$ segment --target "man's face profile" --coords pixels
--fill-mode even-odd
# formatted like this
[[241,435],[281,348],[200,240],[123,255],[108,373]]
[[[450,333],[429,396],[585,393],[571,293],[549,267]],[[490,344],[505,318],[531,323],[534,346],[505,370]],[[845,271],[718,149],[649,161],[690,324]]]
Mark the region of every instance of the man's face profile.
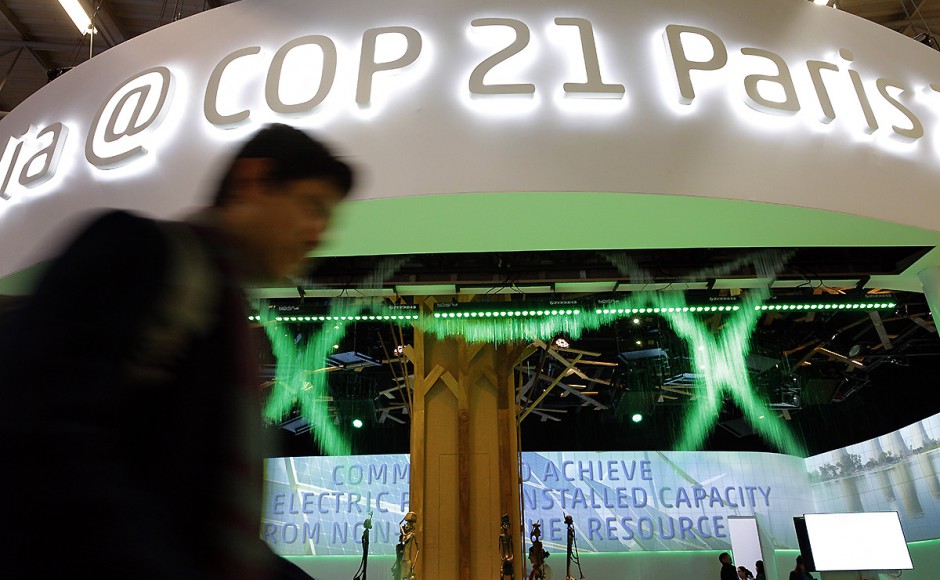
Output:
[[264,280],[277,280],[298,273],[308,253],[319,245],[334,209],[342,199],[343,193],[331,180],[323,178],[310,178],[277,182],[267,178],[267,161],[263,159],[240,160],[238,175],[241,179],[236,187],[237,195],[231,212],[236,215],[237,233],[243,254],[253,275]]

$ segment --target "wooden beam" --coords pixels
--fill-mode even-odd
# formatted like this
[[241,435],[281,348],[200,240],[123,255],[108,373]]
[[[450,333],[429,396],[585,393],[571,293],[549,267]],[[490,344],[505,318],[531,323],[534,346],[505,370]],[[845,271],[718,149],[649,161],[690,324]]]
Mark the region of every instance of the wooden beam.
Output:
[[[561,379],[566,375],[563,372],[553,379],[544,375],[542,375],[553,381],[543,392],[524,412],[519,415],[518,422],[519,424],[533,411],[550,392],[554,386],[560,383]],[[572,361],[566,361],[567,370],[572,368],[580,359],[582,355],[580,354]]]
[[877,311],[869,311],[869,317],[870,317],[881,342],[885,349],[886,350],[892,350],[893,345],[887,333],[880,315]]
[[913,317],[912,320],[914,322],[919,326],[932,333],[937,333],[937,327],[932,323],[927,321],[922,318],[918,317]]
[[[577,396],[585,402],[599,408],[606,409],[609,407],[586,395],[581,391],[570,386],[563,382],[559,382],[557,386]],[[542,374],[541,377],[546,380],[552,380],[551,376]]]

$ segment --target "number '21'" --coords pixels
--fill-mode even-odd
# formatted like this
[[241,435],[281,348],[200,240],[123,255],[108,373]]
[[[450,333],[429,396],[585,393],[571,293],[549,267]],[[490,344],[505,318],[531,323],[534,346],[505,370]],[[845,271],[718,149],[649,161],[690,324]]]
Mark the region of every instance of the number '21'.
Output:
[[[471,73],[469,81],[469,90],[472,95],[491,95],[534,94],[535,86],[529,83],[511,84],[486,84],[483,79],[491,69],[519,53],[530,43],[530,31],[526,24],[518,20],[507,18],[479,18],[470,22],[473,27],[496,26],[508,26],[515,32],[515,38],[509,45],[482,61]],[[583,96],[617,98],[622,98],[625,92],[623,84],[609,84],[602,81],[593,27],[589,20],[581,18],[567,18],[557,17],[553,22],[560,26],[575,26],[579,28],[583,59],[587,80],[583,83],[563,83],[565,93],[571,96]]]

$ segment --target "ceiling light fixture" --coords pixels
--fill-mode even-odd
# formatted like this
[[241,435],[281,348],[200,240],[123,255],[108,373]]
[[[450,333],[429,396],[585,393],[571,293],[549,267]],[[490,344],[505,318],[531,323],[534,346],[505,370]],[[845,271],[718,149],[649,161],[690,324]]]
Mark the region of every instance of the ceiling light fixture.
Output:
[[82,35],[84,35],[90,32],[93,33],[98,32],[93,28],[91,19],[86,12],[78,0],[58,0],[61,5]]

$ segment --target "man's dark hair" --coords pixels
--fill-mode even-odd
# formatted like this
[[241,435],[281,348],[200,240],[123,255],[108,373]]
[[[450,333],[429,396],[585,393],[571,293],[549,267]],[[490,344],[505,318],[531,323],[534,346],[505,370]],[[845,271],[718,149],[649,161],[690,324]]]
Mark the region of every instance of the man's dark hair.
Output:
[[726,552],[723,552],[718,556],[719,562],[724,563],[724,558],[726,557],[730,558],[730,554]]
[[270,124],[265,126],[252,136],[234,156],[212,201],[213,206],[220,207],[230,203],[233,175],[232,168],[239,159],[259,158],[271,161],[267,178],[274,183],[283,183],[296,180],[311,179],[328,179],[345,195],[353,188],[353,171],[347,164],[333,155],[326,146],[301,130],[282,124]]
[[803,559],[802,555],[798,555],[796,558],[796,564],[798,565],[803,564]]

